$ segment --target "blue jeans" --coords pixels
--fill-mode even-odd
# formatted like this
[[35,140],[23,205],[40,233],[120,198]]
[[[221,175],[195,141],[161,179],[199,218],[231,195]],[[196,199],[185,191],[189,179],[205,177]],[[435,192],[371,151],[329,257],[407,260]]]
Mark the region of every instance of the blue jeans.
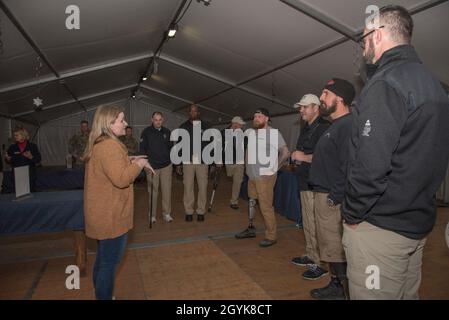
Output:
[[111,300],[113,295],[114,283],[116,270],[125,252],[127,241],[127,233],[126,233],[116,238],[97,241],[97,254],[93,272],[93,280],[96,298],[98,300]]

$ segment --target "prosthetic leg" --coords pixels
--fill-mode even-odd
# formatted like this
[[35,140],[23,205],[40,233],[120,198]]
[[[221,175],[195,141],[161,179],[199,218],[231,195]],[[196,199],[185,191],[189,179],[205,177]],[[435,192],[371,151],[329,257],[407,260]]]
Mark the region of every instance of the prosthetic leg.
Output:
[[235,235],[235,238],[240,239],[248,238],[252,238],[256,237],[256,229],[253,223],[254,219],[255,212],[255,208],[257,203],[258,202],[254,199],[249,198],[249,203],[248,212],[249,220],[249,224],[248,228],[241,232]]

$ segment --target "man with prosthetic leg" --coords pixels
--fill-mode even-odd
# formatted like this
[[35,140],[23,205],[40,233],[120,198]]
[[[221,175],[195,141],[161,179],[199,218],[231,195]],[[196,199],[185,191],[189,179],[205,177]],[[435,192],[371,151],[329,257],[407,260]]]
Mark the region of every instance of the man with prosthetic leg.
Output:
[[[266,229],[265,234],[265,238],[258,244],[262,247],[269,247],[277,243],[277,228],[275,215],[273,205],[273,191],[276,181],[278,168],[289,156],[289,152],[284,139],[279,131],[270,127],[268,124],[270,117],[268,110],[260,108],[254,113],[253,130],[248,131],[248,148],[246,156],[247,160],[246,165],[246,173],[249,179],[248,184],[249,208],[249,225],[247,229],[235,235],[236,239],[251,238],[256,236],[254,224],[254,217],[256,202],[258,200],[260,211],[263,217]],[[270,159],[263,159],[259,154],[267,155],[267,150]]]
[[254,218],[255,210],[257,204],[257,200],[255,199],[249,198],[248,209],[248,213],[249,223],[248,228],[241,232],[235,235],[237,239],[252,238],[256,237],[256,229],[253,222],[254,222]]

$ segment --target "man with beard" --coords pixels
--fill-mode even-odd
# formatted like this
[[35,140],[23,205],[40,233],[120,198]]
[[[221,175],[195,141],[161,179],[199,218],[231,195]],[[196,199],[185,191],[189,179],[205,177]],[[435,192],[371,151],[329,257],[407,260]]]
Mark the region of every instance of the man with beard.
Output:
[[309,183],[314,193],[314,205],[318,244],[318,248],[320,255],[320,260],[329,264],[329,268],[331,275],[331,280],[329,284],[322,288],[311,290],[312,298],[327,300],[344,300],[347,296],[346,259],[342,243],[342,222],[340,207],[343,199],[346,177],[346,168],[348,156],[348,146],[351,130],[352,118],[349,107],[355,97],[355,90],[352,84],[342,79],[335,78],[327,82],[322,92],[320,99],[323,107],[322,115],[331,117],[332,123],[323,134],[316,145],[310,171]]
[[[235,235],[236,239],[251,238],[256,237],[255,228],[253,224],[255,210],[256,200],[258,200],[261,213],[264,219],[266,229],[265,234],[265,238],[258,244],[262,247],[269,247],[277,243],[277,228],[275,214],[273,206],[273,196],[278,170],[289,156],[289,152],[284,139],[279,131],[269,126],[268,124],[270,117],[269,111],[264,108],[260,108],[254,113],[253,126],[254,130],[249,130],[248,145],[246,167],[246,172],[249,178],[248,185],[249,207],[249,225],[247,229]],[[260,159],[259,154],[267,155],[274,157],[275,162],[265,163]],[[256,156],[256,159],[251,159],[252,156]]]
[[[449,154],[449,100],[438,80],[424,67],[415,50],[410,44],[413,30],[413,20],[405,8],[398,6],[387,6],[380,9],[378,25],[364,31],[363,41],[364,47],[363,55],[367,63],[372,65],[368,80],[357,101],[350,144],[346,193],[342,213],[345,222],[343,242],[348,262],[348,274],[351,299],[419,299],[418,290],[420,286],[423,249],[427,236],[435,225],[436,215],[435,195],[445,175]],[[371,287],[366,285],[368,277],[375,277]],[[367,270],[378,272],[366,275]]]
[[193,218],[195,198],[194,191],[194,187],[195,175],[198,186],[198,190],[197,207],[196,211],[197,215],[197,221],[203,222],[204,218],[207,199],[208,169],[208,165],[203,163],[201,154],[204,147],[209,143],[205,141],[200,142],[201,146],[200,154],[196,154],[193,148],[193,142],[194,136],[193,132],[195,126],[201,127],[201,138],[204,131],[209,129],[209,125],[200,119],[200,112],[197,106],[193,104],[190,106],[189,119],[180,126],[181,129],[185,129],[189,134],[190,138],[190,161],[176,168],[177,173],[183,175],[184,191],[184,195],[183,199],[185,211],[185,220],[188,222],[192,222]]

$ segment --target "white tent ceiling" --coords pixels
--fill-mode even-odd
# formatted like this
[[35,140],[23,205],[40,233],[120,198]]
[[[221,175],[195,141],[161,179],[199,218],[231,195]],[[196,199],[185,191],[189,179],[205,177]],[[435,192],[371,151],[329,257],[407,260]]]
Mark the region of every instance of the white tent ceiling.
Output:
[[[449,2],[430,0],[302,0],[213,0],[208,7],[195,0],[0,0],[0,115],[39,124],[73,113],[77,113],[102,103],[128,98],[138,89],[137,96],[175,112],[185,113],[189,103],[196,102],[202,107],[203,118],[213,123],[228,121],[235,113],[248,118],[257,107],[266,106],[274,114],[284,114],[292,111],[291,106],[304,94],[310,92],[319,93],[323,84],[330,77],[342,77],[356,83],[360,54],[354,41],[363,28],[366,6],[374,4],[380,6],[391,3],[403,5],[413,13],[415,22],[414,44],[425,63],[445,85],[449,83],[449,44],[445,35],[449,29]],[[65,27],[66,9],[70,5],[77,5],[80,10],[80,30],[69,30]],[[163,42],[165,32],[172,21],[181,18],[176,38]],[[141,76],[152,70],[153,55],[157,53],[157,73],[144,82],[139,81]],[[34,111],[33,98],[38,96],[44,100],[43,111]]]

